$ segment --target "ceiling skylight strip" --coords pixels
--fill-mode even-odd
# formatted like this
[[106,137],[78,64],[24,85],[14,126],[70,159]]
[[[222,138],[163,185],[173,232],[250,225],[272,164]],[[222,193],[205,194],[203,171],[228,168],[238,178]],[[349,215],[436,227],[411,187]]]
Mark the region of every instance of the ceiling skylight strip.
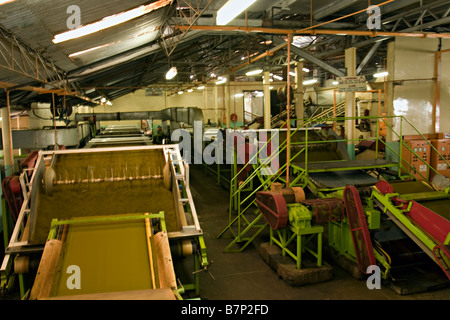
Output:
[[95,33],[131,20],[135,18],[139,17],[166,6],[172,3],[173,0],[160,0],[150,4],[141,6],[133,9],[106,17],[99,21],[70,30],[59,34],[55,36],[53,40],[52,40],[55,44],[74,39]]
[[91,52],[114,44],[121,42],[119,41],[115,41],[117,42],[114,42],[98,46],[92,48],[77,52],[73,53],[69,55],[70,58],[74,57]]

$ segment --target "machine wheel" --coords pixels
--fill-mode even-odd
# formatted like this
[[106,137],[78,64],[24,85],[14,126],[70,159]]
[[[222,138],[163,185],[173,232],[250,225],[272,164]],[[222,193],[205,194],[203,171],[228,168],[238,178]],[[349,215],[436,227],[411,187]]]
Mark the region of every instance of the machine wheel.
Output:
[[171,170],[170,169],[169,162],[167,161],[164,167],[163,172],[163,180],[165,188],[166,188],[169,190],[171,190],[172,184]]
[[47,195],[51,196],[53,192],[53,188],[56,175],[55,170],[52,168],[54,167],[50,167],[46,168],[44,180],[44,188]]
[[256,195],[256,201],[257,205],[263,216],[273,230],[275,230],[286,227],[288,220],[288,214],[286,202],[282,194],[274,192],[258,192]]

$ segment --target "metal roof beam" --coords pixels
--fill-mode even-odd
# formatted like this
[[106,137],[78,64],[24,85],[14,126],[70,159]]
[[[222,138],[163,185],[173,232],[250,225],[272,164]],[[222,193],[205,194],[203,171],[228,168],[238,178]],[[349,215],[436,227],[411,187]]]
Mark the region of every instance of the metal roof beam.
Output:
[[382,43],[383,42],[379,42],[375,43],[368,53],[364,58],[358,67],[357,66],[356,74],[359,75],[366,66],[378,49]]
[[[306,52],[294,46],[291,46],[291,51],[295,54],[310,62],[331,73],[339,77],[342,77],[346,75],[346,74],[330,65],[317,58],[309,53]],[[279,37],[275,36],[272,38],[266,35],[267,39],[271,39],[274,43],[276,45],[280,45],[286,42],[285,41],[285,40]]]
[[360,1],[358,0],[343,0],[341,1],[334,1],[314,11],[313,12],[313,16],[315,20],[320,20],[335,13],[347,8],[353,5],[358,2]]

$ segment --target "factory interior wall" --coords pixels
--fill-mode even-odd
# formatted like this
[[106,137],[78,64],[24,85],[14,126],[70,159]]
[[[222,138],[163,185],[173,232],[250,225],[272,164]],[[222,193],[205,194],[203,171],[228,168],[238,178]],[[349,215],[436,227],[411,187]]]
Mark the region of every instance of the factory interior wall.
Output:
[[[139,90],[112,101],[112,106],[99,106],[95,108],[95,113],[110,112],[157,111],[174,107],[197,107],[203,110],[204,120],[205,124],[209,120],[213,123],[217,123],[217,121],[225,122],[225,85],[215,86],[217,85],[208,85],[202,90],[195,90],[192,92],[186,92],[180,95],[178,94],[163,93],[159,96],[152,95],[147,97],[145,90]],[[235,113],[238,118],[237,122],[243,122],[243,115],[244,101],[243,97],[235,97],[236,94],[246,91],[263,91],[263,86],[262,82],[251,82],[243,84],[238,82],[230,82],[230,114]],[[131,125],[140,125],[140,120],[133,121],[120,121],[120,124]],[[117,120],[114,122],[102,121],[101,126],[118,124]],[[281,86],[281,83],[274,86],[274,90]],[[154,123],[160,123],[156,119]]]
[[[402,37],[398,37],[390,44],[393,48],[387,62],[392,64],[390,68],[394,73],[387,80],[393,84],[392,108],[388,114],[403,116],[408,120],[423,134],[433,134],[434,77],[434,69],[435,55],[436,51],[450,49],[450,41],[443,39],[440,46],[440,39],[427,39]],[[447,107],[450,103],[450,52],[442,54],[440,94],[441,96],[440,108],[441,112],[440,117],[440,132],[450,132],[450,111]],[[409,126],[403,126],[403,135],[413,135],[418,133]],[[396,132],[400,131],[398,120],[394,125]]]

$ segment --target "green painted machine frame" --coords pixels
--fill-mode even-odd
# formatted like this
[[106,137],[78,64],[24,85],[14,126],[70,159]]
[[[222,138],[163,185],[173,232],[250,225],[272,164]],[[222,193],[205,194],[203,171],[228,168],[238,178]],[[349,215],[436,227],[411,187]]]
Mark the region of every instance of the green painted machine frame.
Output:
[[[316,266],[321,267],[322,265],[322,235],[324,228],[319,225],[311,226],[311,219],[313,218],[313,214],[306,207],[299,204],[287,204],[289,219],[291,222],[288,226],[280,229],[274,230],[270,227],[270,245],[276,244],[282,249],[282,256],[289,255],[296,263],[296,268],[301,270],[302,264],[302,257],[305,252],[307,252],[316,258]],[[310,243],[315,239],[316,241],[316,245]],[[291,243],[295,244],[291,250]]]

